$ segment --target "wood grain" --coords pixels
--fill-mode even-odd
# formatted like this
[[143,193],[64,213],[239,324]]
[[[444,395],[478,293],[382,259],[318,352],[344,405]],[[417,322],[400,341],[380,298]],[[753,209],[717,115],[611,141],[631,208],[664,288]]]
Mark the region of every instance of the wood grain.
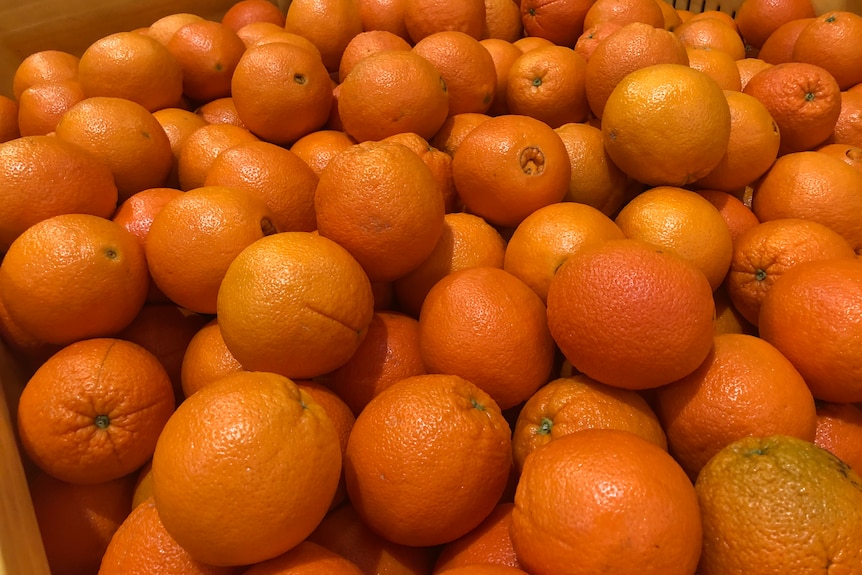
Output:
[[0,396],[0,575],[50,575],[30,496],[25,473],[19,453],[13,423],[13,415],[18,397],[26,380],[6,346],[0,342],[0,382],[3,392]]

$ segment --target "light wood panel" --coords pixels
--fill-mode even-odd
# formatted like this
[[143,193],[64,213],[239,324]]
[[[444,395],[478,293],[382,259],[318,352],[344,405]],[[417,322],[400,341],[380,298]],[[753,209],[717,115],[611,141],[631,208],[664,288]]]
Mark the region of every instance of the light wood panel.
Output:
[[14,433],[14,415],[18,396],[25,382],[25,375],[19,370],[14,358],[0,341],[0,382],[3,391],[0,395],[0,575],[50,575],[30,497],[25,474]]

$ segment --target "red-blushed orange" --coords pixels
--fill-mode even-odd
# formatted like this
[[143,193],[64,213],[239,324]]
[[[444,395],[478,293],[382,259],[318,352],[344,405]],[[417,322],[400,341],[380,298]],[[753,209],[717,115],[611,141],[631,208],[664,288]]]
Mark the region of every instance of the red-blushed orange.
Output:
[[537,450],[526,459],[515,494],[510,533],[521,568],[534,575],[557,575],[563,573],[631,573],[665,575],[687,575],[695,572],[702,545],[702,528],[696,493],[690,480],[673,458],[660,447],[630,432],[610,429],[589,429],[559,438]]
[[[457,539],[478,525],[491,513],[504,491],[510,472],[512,459],[510,429],[499,408],[489,396],[474,384],[455,375],[430,374],[405,378],[386,389],[369,402],[356,419],[349,439],[344,465],[345,479],[349,498],[357,512],[370,528],[388,540],[405,545],[422,546],[438,545]],[[434,475],[429,476],[426,469],[435,469]]]
[[537,209],[562,200],[568,191],[571,171],[568,153],[560,136],[546,123],[528,116],[510,114],[493,117],[480,123],[464,137],[453,156],[452,168],[455,187],[468,211],[484,218],[494,225],[513,227]]
[[541,299],[532,288],[512,274],[498,267],[470,267],[447,275],[432,287],[425,298],[419,315],[420,347],[423,360],[429,373],[443,373],[457,375],[470,381],[489,394],[502,409],[509,409],[524,401],[548,380],[553,366],[555,347],[549,331],[545,307]]
[[547,301],[549,326],[556,343],[575,368],[602,383],[630,389],[652,388],[672,382],[694,371],[706,357],[712,346],[714,305],[712,289],[703,272],[676,254],[640,240],[620,239],[582,248],[566,260],[553,278],[549,287]]
[[392,281],[406,274],[423,262],[431,253],[442,232],[445,212],[444,199],[437,179],[419,155],[403,144],[387,141],[368,141],[351,146],[333,158],[321,172],[314,198],[317,228],[320,235],[338,243],[359,262],[372,281]]

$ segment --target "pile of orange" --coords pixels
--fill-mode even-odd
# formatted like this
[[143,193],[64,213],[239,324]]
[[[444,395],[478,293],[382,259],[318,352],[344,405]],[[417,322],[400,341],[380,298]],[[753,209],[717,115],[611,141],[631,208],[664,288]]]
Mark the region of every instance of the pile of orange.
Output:
[[217,21],[188,13],[166,14],[145,28],[108,34],[76,54],[47,49],[24,58],[0,107],[0,338],[28,381],[8,396],[47,562],[55,575],[171,574],[558,575],[607,572],[672,575],[862,571],[862,14],[817,8],[808,0],[743,0],[734,12],[684,10],[660,0],[341,0],[240,0]]

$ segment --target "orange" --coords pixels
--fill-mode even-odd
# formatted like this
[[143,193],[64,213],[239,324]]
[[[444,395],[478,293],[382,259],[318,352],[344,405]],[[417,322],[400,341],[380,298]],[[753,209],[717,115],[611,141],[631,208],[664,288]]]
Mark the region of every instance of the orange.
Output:
[[484,0],[403,0],[403,21],[411,43],[415,44],[430,35],[438,32],[450,30],[462,32],[478,40],[482,37],[485,30],[486,13]]
[[116,479],[137,470],[151,457],[158,438],[175,405],[174,394],[169,377],[156,357],[137,344],[113,338],[94,338],[73,343],[63,348],[42,364],[29,380],[20,398],[17,415],[18,430],[24,452],[42,470],[61,481],[92,484]]
[[611,20],[606,20],[597,23],[593,27],[584,30],[583,34],[577,39],[573,49],[583,57],[585,61],[589,61],[599,43],[623,26],[621,23]]
[[147,109],[131,100],[118,97],[89,97],[72,106],[58,121],[55,131],[57,137],[82,147],[99,157],[111,168],[121,202],[133,194],[144,189],[165,185],[171,170],[173,156],[170,142],[160,123]]
[[253,22],[269,22],[283,27],[285,23],[285,16],[281,9],[274,3],[268,0],[239,0],[227,9],[220,22],[235,32],[244,26]]
[[[493,510],[506,486],[512,461],[510,429],[499,408],[487,394],[470,382],[454,375],[420,375],[400,380],[376,396],[357,417],[348,444],[344,467],[348,495],[357,513],[371,529],[390,541],[404,545],[427,546],[443,544],[461,537],[480,524]],[[430,478],[426,472],[429,467],[436,470]],[[417,457],[423,461],[422,466],[416,466]]]
[[[150,188],[136,193],[125,200],[117,209],[111,219],[123,227],[137,238],[142,247],[146,247],[146,238],[155,215],[167,202],[184,193],[174,188]],[[148,289],[147,302],[169,300],[155,284],[150,276],[150,284]]]
[[550,284],[547,301],[549,327],[559,348],[577,370],[603,383],[629,389],[646,389],[669,383],[690,373],[705,359],[712,345],[714,305],[711,286],[703,273],[682,257],[641,240],[621,239],[583,248],[568,258],[556,273]]
[[724,90],[741,92],[741,78],[736,62],[727,52],[707,47],[691,47],[686,49],[688,54],[689,64],[692,68],[702,71],[713,78]]
[[762,47],[771,34],[781,26],[794,20],[805,18],[815,18],[814,6],[810,0],[746,0],[741,2],[734,17],[738,29],[746,44],[758,49]]
[[385,50],[410,50],[412,46],[403,38],[391,32],[384,30],[367,30],[355,35],[346,46],[339,63],[338,72],[338,81],[342,82],[358,61],[367,56]]
[[679,13],[673,4],[664,0],[656,0],[662,11],[664,22],[663,28],[670,31],[672,31],[683,22]]
[[585,87],[585,72],[587,64],[583,57],[570,48],[558,46],[535,49],[523,54],[514,61],[508,71],[506,90],[506,100],[509,113],[526,115],[540,120],[555,128],[567,123],[585,122],[590,114]]
[[190,340],[182,357],[181,370],[181,386],[185,398],[224,375],[243,370],[242,366],[227,348],[221,333],[217,318],[214,318],[196,332]]
[[740,334],[757,335],[756,327],[745,319],[738,311],[733,304],[727,292],[726,284],[722,284],[713,294],[716,309],[714,321],[716,335],[731,333]]
[[19,103],[15,100],[4,95],[0,95],[0,144],[21,136],[19,125]]
[[495,225],[514,227],[538,208],[561,201],[567,193],[571,174],[571,168],[566,148],[560,136],[546,123],[528,116],[511,114],[491,118],[480,123],[464,137],[453,156],[453,177],[457,191],[467,209]]
[[95,573],[111,538],[131,510],[132,493],[134,476],[130,475],[99,483],[83,485],[67,483],[56,479],[45,473],[37,473],[29,480],[28,485],[41,536],[41,541],[52,575],[72,575],[80,573]]
[[471,564],[451,568],[440,572],[442,575],[529,575],[526,571],[505,565],[493,564]]
[[235,104],[232,97],[228,96],[212,100],[198,107],[194,113],[201,117],[205,123],[212,124],[216,123],[231,124],[244,128],[247,128],[239,117]]
[[521,19],[519,2],[515,0],[485,0],[485,32],[482,38],[497,39],[512,42],[523,36],[523,24]]
[[63,345],[85,338],[114,335],[127,326],[143,306],[148,290],[147,264],[143,249],[135,237],[118,224],[103,218],[87,214],[64,214],[46,219],[30,227],[13,242],[0,265],[0,295],[13,321],[29,334],[45,342]]
[[596,24],[603,21],[616,21],[624,25],[634,22],[640,22],[656,28],[664,28],[664,13],[658,5],[655,0],[595,0],[585,14],[583,26],[585,30],[591,28]]
[[289,150],[299,157],[318,175],[329,162],[333,156],[357,142],[343,131],[337,130],[318,130],[300,138],[290,146]]
[[463,140],[469,133],[474,128],[485,120],[490,119],[491,115],[479,113],[463,113],[448,117],[437,132],[433,135],[429,141],[431,145],[453,156],[455,152]]
[[375,313],[368,327],[366,335],[351,358],[343,365],[329,373],[318,378],[326,387],[334,391],[350,409],[354,415],[358,415],[369,401],[382,391],[396,382],[407,377],[427,373],[420,353],[419,324],[416,319],[405,314],[391,311],[380,311]]
[[841,110],[832,137],[828,140],[833,143],[852,145],[858,147],[862,147],[862,112],[862,91],[845,91],[841,93]]
[[820,15],[802,29],[793,47],[792,57],[794,61],[812,64],[819,66],[831,74],[843,91],[862,82],[862,22],[862,16],[847,10],[832,10]]
[[516,490],[511,529],[512,541],[522,568],[536,575],[566,572],[572,564],[591,573],[600,571],[675,574],[694,573],[701,550],[701,520],[694,488],[685,473],[665,450],[627,431],[592,428],[562,437],[535,451],[526,461]]
[[817,406],[817,425],[814,443],[820,447],[828,450],[850,466],[854,471],[862,468],[862,453],[859,440],[862,433],[862,410],[855,404],[819,402]]
[[296,33],[309,39],[320,51],[322,62],[329,72],[337,72],[343,52],[352,38],[363,31],[359,3],[354,0],[294,0],[288,4],[284,29],[288,32]]
[[411,271],[393,282],[394,294],[400,309],[417,319],[423,302],[431,287],[445,276],[461,269],[480,266],[503,267],[506,242],[499,232],[481,217],[467,213],[446,213],[440,237],[430,255]]
[[750,79],[743,93],[753,96],[764,104],[779,128],[781,139],[779,154],[809,150],[823,143],[834,131],[841,109],[840,89],[834,78],[824,69],[812,64],[797,62],[790,62],[774,65],[759,72]]
[[757,325],[760,308],[764,298],[776,281],[792,267],[804,261],[827,259],[853,259],[856,253],[841,235],[829,228],[814,221],[795,218],[781,218],[757,224],[741,235],[735,243],[731,268],[726,281],[728,294],[737,310],[752,324]]
[[584,20],[587,12],[593,3],[593,0],[567,0],[563,1],[543,0],[521,0],[520,7],[522,20],[525,36],[542,38],[558,45],[573,46],[585,29]]
[[809,151],[788,154],[779,158],[755,187],[752,202],[752,209],[761,222],[784,218],[801,218],[821,223],[842,235],[858,254],[862,248],[862,226],[856,216],[862,209],[862,174],[853,167],[838,159],[822,153]]
[[554,45],[554,43],[548,39],[540,36],[527,36],[520,38],[512,43],[524,52],[527,52],[533,49]]
[[789,435],[813,442],[816,423],[814,399],[804,380],[788,359],[773,346],[762,339],[746,334],[716,335],[713,348],[706,360],[691,374],[657,390],[654,405],[667,435],[670,452],[691,477],[695,478],[708,460],[733,441],[749,436],[761,437],[774,434]]
[[188,137],[199,128],[209,123],[201,115],[182,108],[165,108],[152,113],[162,127],[169,140],[173,156],[170,173],[164,185],[180,188],[178,170],[180,152]]
[[306,134],[321,128],[327,121],[330,111],[332,99],[331,80],[320,56],[294,44],[282,42],[273,42],[253,46],[247,49],[240,59],[232,77],[231,92],[239,117],[249,130],[264,140],[281,145],[289,144]]
[[188,12],[174,12],[158,18],[152,22],[149,26],[143,29],[143,33],[155,39],[161,44],[166,46],[170,39],[178,29],[187,24],[204,20],[200,15]]
[[241,568],[215,566],[199,562],[192,558],[186,550],[177,543],[165,529],[152,498],[151,496],[134,509],[122,523],[107,547],[99,569],[99,575],[143,575],[156,571],[162,573],[181,573],[185,575],[238,575],[242,572]]
[[390,32],[408,41],[410,40],[404,20],[405,0],[358,0],[360,15],[364,31],[377,30],[382,30]]
[[829,155],[846,163],[857,170],[862,171],[862,147],[843,144],[827,144],[816,149],[817,152]]
[[[243,41],[247,48],[259,43],[269,40],[269,36],[278,36],[282,39],[287,39],[286,33],[283,26],[270,22],[263,21],[249,23],[237,30],[237,34]],[[299,36],[306,41],[296,39],[297,34],[289,33],[291,41],[295,40],[309,48],[313,46],[315,51],[319,54],[319,51],[309,39]]]
[[[824,570],[827,566],[834,571],[844,569],[851,571],[862,565],[862,552],[856,543],[862,535],[862,492],[859,487],[862,478],[833,455],[808,441],[786,436],[775,435],[767,437],[752,437],[741,439],[727,446],[704,467],[695,485],[702,516],[704,543],[698,571],[703,575],[763,572],[785,573]],[[814,540],[819,542],[813,545],[805,544]]]
[[538,390],[528,399],[519,413],[513,431],[513,450],[516,467],[520,473],[529,455],[550,442],[585,429],[616,429],[630,432],[666,450],[667,439],[656,415],[643,397],[635,391],[616,388],[599,383],[582,374],[553,380]]
[[430,62],[413,51],[395,50],[373,54],[358,62],[340,85],[338,101],[338,112],[346,133],[358,141],[378,140],[400,132],[414,132],[427,139],[434,135],[441,127],[449,112],[449,95],[445,81],[439,70]]
[[132,500],[132,510],[152,496],[152,469],[150,460],[135,473],[129,475],[134,479],[134,490]]
[[385,142],[362,142],[345,150],[333,158],[322,172],[315,192],[314,203],[319,233],[343,246],[361,265],[372,281],[391,281],[408,273],[430,255],[442,231],[444,211],[444,201],[436,180],[430,169],[417,154],[402,144]]
[[260,139],[246,128],[230,124],[204,124],[186,135],[181,141],[177,142],[179,155],[176,161],[177,176],[179,187],[185,192],[205,185],[206,177],[216,159],[222,151],[237,145],[256,141]]
[[444,210],[447,214],[461,210],[461,202],[454,185],[451,166],[452,158],[449,154],[435,148],[425,139],[413,132],[403,132],[386,137],[384,141],[400,143],[406,146],[415,152],[431,170],[438,185],[439,190],[444,200]]
[[783,24],[773,31],[764,43],[758,53],[758,57],[768,63],[773,64],[785,63],[793,61],[792,52],[796,41],[803,28],[815,19],[813,15],[811,17],[797,18]]
[[[63,346],[55,344],[47,344],[21,329],[9,315],[4,302],[0,298],[0,339],[10,354],[13,354],[20,371],[25,374],[31,373],[47,359]],[[17,392],[12,392],[13,388],[11,384],[7,384],[6,389],[10,391],[7,399],[10,409],[14,409],[14,403],[17,399]],[[22,387],[24,382],[20,381]]]
[[634,22],[620,27],[598,43],[590,56],[585,73],[585,87],[589,105],[595,116],[601,118],[608,98],[618,83],[631,72],[654,64],[667,63],[689,65],[688,54],[681,41],[671,32],[639,22]]
[[739,91],[724,90],[731,116],[731,124],[730,137],[725,154],[716,167],[696,182],[698,187],[734,192],[754,183],[771,167],[777,157],[781,141],[780,129],[765,105],[755,97]]
[[272,224],[280,231],[311,231],[315,229],[314,194],[318,181],[317,175],[300,157],[288,150],[268,142],[253,141],[238,144],[222,151],[212,163],[204,181],[204,186],[222,186],[245,191],[263,200],[272,213]]
[[135,32],[116,32],[94,41],[81,55],[78,67],[78,78],[87,97],[97,96],[123,98],[136,102],[151,112],[163,108],[176,106],[180,100],[183,88],[183,71],[180,64],[166,47],[153,37]]
[[708,18],[696,18],[683,23],[673,30],[685,47],[693,47],[708,48],[725,51],[735,60],[746,58],[745,46],[742,39],[736,29],[720,18],[712,17]]
[[364,573],[378,573],[392,575],[426,575],[431,572],[437,552],[437,547],[401,545],[385,539],[373,531],[365,524],[349,501],[330,511],[307,540],[319,544],[357,564]]
[[221,186],[204,186],[189,191],[168,202],[154,217],[148,233],[145,249],[150,273],[158,288],[173,302],[195,312],[209,314],[215,313],[218,290],[228,266],[243,249],[256,240],[279,231],[274,222],[274,216],[263,199],[243,190]]
[[[62,115],[75,104],[84,99],[83,89],[77,80],[59,80],[55,82],[36,84],[23,91],[18,100],[15,117],[17,123],[15,136],[44,135],[54,132],[57,123]],[[7,141],[12,138],[5,135],[0,135],[0,141]],[[0,118],[4,115],[0,111]]]
[[335,427],[321,406],[286,377],[264,372],[238,372],[223,377],[191,395],[177,408],[160,435],[153,457],[153,490],[156,507],[167,531],[196,560],[219,565],[245,565],[273,558],[292,548],[310,534],[325,514],[335,492],[340,475],[341,452]]
[[455,30],[444,30],[426,36],[413,45],[413,52],[429,61],[439,72],[445,83],[449,98],[448,115],[471,112],[476,113],[485,113],[490,106],[496,91],[496,69],[493,59],[487,49],[475,38],[466,33]]
[[24,90],[34,85],[42,83],[54,83],[60,81],[77,80],[78,74],[79,57],[61,50],[41,50],[32,53],[23,58],[16,68],[12,80],[12,95],[15,101],[19,99]]
[[270,371],[296,378],[311,378],[327,373],[346,363],[363,339],[373,315],[373,296],[370,283],[363,269],[347,250],[328,238],[307,232],[281,232],[256,241],[241,252],[230,265],[219,289],[217,310],[220,328],[227,347],[245,369]]
[[114,211],[118,199],[117,190],[110,168],[102,159],[83,148],[59,138],[47,136],[26,136],[0,144],[0,216],[0,252],[5,253],[16,238],[32,225],[53,216],[68,213],[83,213],[108,218]]
[[[341,399],[337,393],[325,385],[309,380],[297,380],[295,383],[300,390],[306,393],[323,408],[336,430],[342,455],[346,452],[347,442],[355,420],[355,416],[348,405]],[[330,505],[330,510],[346,502],[346,489],[342,477]]]
[[488,394],[500,408],[506,410],[523,402],[549,380],[554,361],[555,347],[549,329],[543,301],[528,285],[510,273],[496,267],[471,267],[451,273],[443,278],[430,289],[423,303],[419,316],[420,353],[428,372],[457,375],[472,382]]
[[609,96],[603,109],[601,126],[607,151],[613,162],[632,178],[648,185],[682,186],[708,174],[719,162],[727,150],[731,126],[729,106],[722,90],[714,80],[704,73],[684,65],[669,63],[646,66],[627,75],[618,83]]
[[577,202],[562,202],[543,207],[532,213],[516,227],[506,246],[503,269],[526,283],[542,300],[546,302],[548,288],[554,275],[565,259],[585,246],[597,244],[609,239],[620,239],[624,237],[623,231],[607,216],[595,208]]
[[180,28],[169,38],[166,47],[182,67],[183,94],[194,101],[207,102],[217,98],[229,96],[231,92],[231,78],[238,63],[246,48],[245,44],[232,28],[220,22],[208,20],[202,20],[186,24]]
[[747,57],[735,62],[740,75],[740,91],[744,89],[751,77],[752,77],[758,72],[772,65],[760,58]]
[[296,546],[279,556],[253,565],[242,574],[245,575],[315,575],[321,573],[332,575],[363,575],[363,571],[354,563],[318,544],[308,541],[302,541]]
[[712,204],[695,192],[670,186],[660,186],[641,193],[626,204],[619,212],[614,220],[626,237],[648,242],[661,249],[668,249],[695,265],[705,275],[713,291],[722,283],[729,269],[733,251],[733,243],[730,231],[723,217]]
[[487,564],[500,565],[515,568],[519,568],[519,563],[511,542],[509,532],[514,504],[510,502],[505,502],[497,505],[481,524],[463,536],[445,545],[441,549],[434,566],[434,574],[444,573],[450,569]]
[[[282,42],[290,44],[303,49],[319,58],[321,57],[320,50],[315,46],[313,42],[306,37],[293,32],[288,32],[283,29],[277,29],[271,32],[267,29],[259,30],[255,28],[249,32],[249,34],[244,40],[247,47],[275,42]],[[255,38],[251,34],[260,32],[260,38]],[[246,27],[251,29],[251,25]],[[263,24],[259,24],[255,26],[260,26]]]
[[181,382],[181,368],[185,352],[192,338],[207,322],[207,318],[169,303],[147,303],[135,318],[117,337],[138,344],[154,355],[164,367],[170,378],[173,385],[175,396],[179,399],[183,397]]
[[604,147],[602,131],[598,128],[586,123],[567,123],[555,129],[563,141],[569,156],[571,168],[571,178],[565,200],[592,206],[608,216],[615,214],[624,202],[627,187],[626,176],[610,159]]
[[737,197],[729,193],[718,190],[698,190],[697,193],[716,207],[728,226],[734,246],[740,236],[749,229],[757,225],[759,221],[749,206],[747,206]]
[[860,373],[859,348],[851,344],[859,337],[860,325],[846,312],[860,305],[862,276],[862,262],[858,258],[809,261],[800,263],[786,271],[772,286],[762,302],[759,317],[759,332],[761,337],[775,346],[788,358],[804,377],[815,398],[833,402],[858,402],[862,396]]

